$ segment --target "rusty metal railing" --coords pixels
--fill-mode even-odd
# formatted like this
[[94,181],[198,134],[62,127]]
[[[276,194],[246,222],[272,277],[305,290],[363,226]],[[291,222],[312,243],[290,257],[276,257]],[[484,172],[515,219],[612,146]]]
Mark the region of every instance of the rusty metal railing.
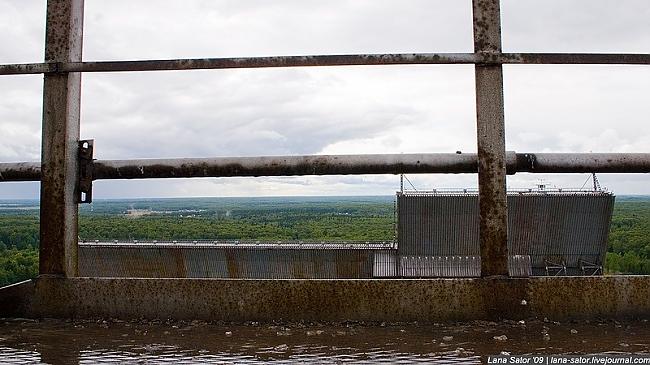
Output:
[[[92,62],[82,60],[83,16],[84,0],[48,0],[46,26],[45,63],[0,65],[0,75],[44,74],[42,159],[40,164],[30,163],[0,164],[0,181],[41,181],[40,274],[69,277],[78,275],[77,241],[78,223],[77,203],[90,201],[92,194],[92,181],[96,179],[121,179],[223,176],[431,173],[479,173],[479,205],[481,276],[508,275],[506,173],[525,172],[554,172],[561,173],[596,172],[649,173],[650,169],[650,154],[508,154],[505,150],[505,138],[502,64],[609,64],[650,65],[650,54],[611,54],[503,53],[501,47],[500,0],[473,0],[474,53],[428,53],[295,56]],[[475,64],[478,154],[362,155],[336,156],[306,156],[92,161],[92,142],[79,140],[81,72],[102,72],[245,68],[370,65],[398,65],[402,64]]]
[[514,64],[610,64],[645,65],[650,63],[650,54],[597,54],[575,53],[503,53],[497,54],[475,53],[386,53],[382,54],[354,54],[262,57],[182,59],[163,60],[111,61],[58,62],[0,65],[0,75],[35,74],[66,72],[117,72],[216,69],[302,67],[392,65],[437,64],[483,64],[487,65]]
[[[92,160],[92,180],[214,177],[252,176],[338,175],[361,174],[438,173],[474,173],[478,171],[477,154],[441,153],[427,154],[394,154],[283,156],[196,158],[174,159],[102,160]],[[588,172],[607,173],[650,173],[650,153],[582,153],[578,154],[558,153],[522,153],[508,152],[507,157],[507,174],[514,174],[519,172],[536,173]],[[38,181],[41,177],[41,164],[33,162],[0,163],[0,181]]]

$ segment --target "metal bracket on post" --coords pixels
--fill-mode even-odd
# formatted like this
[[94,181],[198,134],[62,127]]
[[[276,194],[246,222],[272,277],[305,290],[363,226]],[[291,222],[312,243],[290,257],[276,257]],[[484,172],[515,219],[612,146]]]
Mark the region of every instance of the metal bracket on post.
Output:
[[94,167],[93,162],[93,150],[94,140],[79,140],[79,169],[77,191],[77,203],[92,203],[92,187]]

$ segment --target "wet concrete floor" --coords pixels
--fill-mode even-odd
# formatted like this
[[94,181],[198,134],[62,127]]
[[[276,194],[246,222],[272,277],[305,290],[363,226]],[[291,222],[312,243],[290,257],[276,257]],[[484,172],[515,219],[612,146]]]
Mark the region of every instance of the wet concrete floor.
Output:
[[347,322],[335,324],[325,323],[255,323],[236,324],[193,321],[42,320],[0,319],[0,363],[18,364],[27,363],[69,364],[122,363],[291,363],[299,362],[320,363],[478,363],[485,362],[488,355],[509,354],[600,354],[605,353],[650,354],[650,323],[646,320],[624,321],[584,321],[563,323],[541,320],[431,324],[406,323],[400,324]]

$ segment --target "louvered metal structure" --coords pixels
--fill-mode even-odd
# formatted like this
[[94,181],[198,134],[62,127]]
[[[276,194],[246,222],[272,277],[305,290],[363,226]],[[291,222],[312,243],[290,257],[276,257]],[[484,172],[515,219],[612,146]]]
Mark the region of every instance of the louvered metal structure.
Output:
[[308,242],[264,241],[125,241],[104,242],[79,242],[79,268],[81,276],[98,277],[196,278],[294,279],[350,279],[395,276],[395,246],[393,242]]
[[[588,275],[601,274],[615,197],[611,193],[576,191],[570,192],[528,190],[508,193],[508,238],[509,270],[511,276],[550,275]],[[406,277],[439,277],[480,276],[480,262],[478,194],[466,190],[455,192],[411,192],[397,193],[399,274]]]

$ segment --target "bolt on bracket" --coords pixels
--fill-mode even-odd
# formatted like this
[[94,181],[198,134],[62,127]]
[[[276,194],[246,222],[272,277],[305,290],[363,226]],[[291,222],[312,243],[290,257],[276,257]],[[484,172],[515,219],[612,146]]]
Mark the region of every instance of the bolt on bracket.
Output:
[[77,188],[77,203],[81,204],[84,203],[92,203],[92,186],[94,169],[93,158],[93,150],[94,140],[90,139],[91,140],[79,140],[79,168]]

